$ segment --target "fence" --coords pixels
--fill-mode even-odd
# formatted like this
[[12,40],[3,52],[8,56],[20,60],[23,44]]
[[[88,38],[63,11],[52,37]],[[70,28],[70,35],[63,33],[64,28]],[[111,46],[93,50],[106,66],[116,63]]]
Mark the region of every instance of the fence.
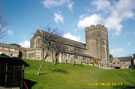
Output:
[[8,66],[8,64],[0,64],[0,86],[7,87],[18,87],[23,88],[23,84],[24,72],[24,65],[20,66]]

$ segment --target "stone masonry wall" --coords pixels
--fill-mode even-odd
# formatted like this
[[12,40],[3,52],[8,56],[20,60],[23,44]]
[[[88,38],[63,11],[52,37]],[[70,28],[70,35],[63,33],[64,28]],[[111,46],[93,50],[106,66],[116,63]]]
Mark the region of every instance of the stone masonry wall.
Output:
[[101,60],[103,64],[108,61],[109,55],[108,39],[108,32],[107,28],[103,25],[97,24],[99,25],[94,26],[96,25],[91,25],[90,27],[86,27],[85,30],[86,38],[86,42],[87,54],[89,54],[89,55],[98,59],[102,59]]

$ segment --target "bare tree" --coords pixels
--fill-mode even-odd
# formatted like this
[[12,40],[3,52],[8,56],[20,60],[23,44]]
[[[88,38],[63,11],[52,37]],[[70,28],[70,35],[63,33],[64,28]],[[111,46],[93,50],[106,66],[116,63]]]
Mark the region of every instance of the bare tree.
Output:
[[60,37],[62,34],[63,33],[56,28],[52,28],[51,26],[46,26],[45,29],[46,32],[45,32],[41,35],[42,39],[41,46],[43,53],[43,57],[42,62],[37,73],[37,75],[40,75],[40,71],[45,61],[49,55],[52,55],[52,60],[55,65],[56,65],[57,61],[58,61],[58,57],[59,53],[63,52],[65,47],[64,45],[64,41],[62,37]]
[[6,31],[5,29],[6,25],[6,21],[7,22],[4,17],[1,5],[0,8],[0,40],[3,38]]

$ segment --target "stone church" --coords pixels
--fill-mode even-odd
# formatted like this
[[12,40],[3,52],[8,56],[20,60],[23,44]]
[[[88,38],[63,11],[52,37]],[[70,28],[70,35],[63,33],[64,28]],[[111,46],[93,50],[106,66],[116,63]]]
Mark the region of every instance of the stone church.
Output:
[[[108,61],[109,57],[108,34],[108,30],[104,25],[98,24],[96,25],[91,25],[90,27],[86,27],[85,30],[85,35],[86,43],[83,43],[75,41],[59,36],[55,35],[56,40],[57,39],[61,39],[60,38],[64,41],[59,44],[62,44],[66,46],[66,50],[62,52],[60,52],[57,56],[57,62],[72,63],[73,61],[77,64],[84,64],[82,63],[88,64],[92,64],[94,60],[93,59],[99,60],[101,64],[106,64]],[[40,45],[43,40],[41,40],[44,35],[51,34],[42,30],[38,29],[35,33],[31,39],[31,44],[29,49],[27,49],[25,57],[28,59],[42,60],[44,58],[43,55],[44,54],[45,54],[42,49],[41,45]],[[48,61],[52,62],[52,55],[54,54],[48,53],[51,54],[47,57],[46,61]],[[52,35],[54,35],[53,33]]]

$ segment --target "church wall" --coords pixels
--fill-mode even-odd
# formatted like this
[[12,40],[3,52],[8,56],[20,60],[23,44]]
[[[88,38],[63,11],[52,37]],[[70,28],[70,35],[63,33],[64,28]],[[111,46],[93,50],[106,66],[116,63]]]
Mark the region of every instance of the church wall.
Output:
[[[72,45],[68,44],[62,44],[65,46],[65,50],[64,48],[65,52],[63,53],[59,53],[58,60],[58,62],[71,63],[75,62],[76,64],[80,64],[84,63],[86,64],[91,63],[91,60],[93,60],[88,57],[82,56],[77,54],[90,54],[88,53],[87,53],[87,49],[85,48],[85,44],[82,43],[69,41],[69,42],[74,43],[74,45],[70,44]],[[37,30],[37,33],[35,33],[31,40],[31,48],[29,49],[34,49],[26,52],[27,54],[27,58],[30,59],[35,59],[42,60],[43,58],[43,54],[42,50],[38,51],[36,50],[39,48],[41,48],[41,44],[43,45],[42,39],[40,35],[42,35],[43,31],[39,30]],[[97,42],[95,39],[94,42],[92,41],[93,42],[89,44],[93,45],[89,47],[91,48],[88,49],[95,50],[95,52],[92,53],[92,50],[91,53],[91,54],[95,55],[96,58],[98,53],[97,46],[98,45],[95,46],[96,43],[97,45]],[[50,56],[47,57],[46,61],[53,62],[52,58],[52,54],[50,53],[49,52]],[[51,42],[55,44],[57,43],[53,42]],[[80,45],[80,44],[83,46],[82,48]],[[39,54],[41,55],[39,58]],[[44,37],[43,35],[42,37]],[[68,40],[67,38],[66,40]],[[90,39],[92,40],[94,39]],[[95,53],[96,52],[96,55]]]
[[25,55],[27,56],[24,56],[28,59],[30,59],[41,60],[42,58],[42,51],[40,50],[30,50],[32,51],[27,51]]

